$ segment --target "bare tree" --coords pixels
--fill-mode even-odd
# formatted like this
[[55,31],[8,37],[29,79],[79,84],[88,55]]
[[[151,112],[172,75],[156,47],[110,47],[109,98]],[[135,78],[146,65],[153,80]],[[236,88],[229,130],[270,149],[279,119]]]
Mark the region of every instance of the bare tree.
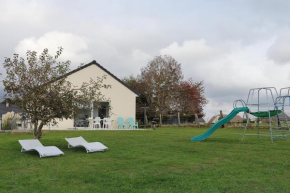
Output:
[[172,97],[178,93],[178,87],[183,78],[181,68],[181,64],[179,63],[173,58],[170,56],[167,55],[163,56],[158,56],[148,63],[146,67],[142,68],[141,71],[140,80],[144,86],[144,94],[150,107],[155,110],[156,113],[160,115],[160,124],[162,124],[161,115],[167,113],[171,106],[170,102]]

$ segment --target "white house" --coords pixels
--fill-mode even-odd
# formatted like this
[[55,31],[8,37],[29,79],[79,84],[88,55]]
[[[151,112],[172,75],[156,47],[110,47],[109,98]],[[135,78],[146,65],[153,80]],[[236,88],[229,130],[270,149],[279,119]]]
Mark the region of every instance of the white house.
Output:
[[[66,129],[80,127],[87,127],[89,122],[89,117],[102,117],[100,118],[109,117],[112,119],[112,128],[118,128],[117,117],[122,117],[125,119],[132,117],[135,119],[136,111],[136,98],[138,94],[119,79],[95,61],[92,62],[81,67],[66,74],[67,78],[73,85],[77,86],[81,86],[83,82],[89,82],[90,78],[95,79],[104,75],[107,76],[104,83],[111,86],[111,88],[101,90],[101,93],[106,97],[104,98],[110,99],[110,102],[106,101],[102,101],[101,105],[102,107],[98,109],[95,105],[92,110],[88,110],[84,109],[81,113],[73,119],[64,119],[60,121],[56,127],[48,126],[43,129],[51,128],[58,129]],[[110,104],[111,109],[107,108]]]

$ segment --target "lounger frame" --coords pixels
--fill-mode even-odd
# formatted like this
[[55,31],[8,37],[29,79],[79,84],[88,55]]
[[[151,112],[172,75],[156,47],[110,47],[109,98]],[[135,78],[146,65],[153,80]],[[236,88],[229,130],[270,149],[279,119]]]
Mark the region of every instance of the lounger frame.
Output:
[[65,139],[68,143],[68,148],[83,147],[86,149],[87,153],[98,152],[102,152],[109,148],[99,142],[88,142],[81,136],[79,137],[69,138],[65,138]]
[[43,146],[39,140],[37,139],[27,139],[25,140],[19,140],[19,142],[21,146],[21,152],[36,151],[39,153],[41,159],[43,157],[57,156],[64,155],[64,152],[63,152],[58,148],[55,146]]

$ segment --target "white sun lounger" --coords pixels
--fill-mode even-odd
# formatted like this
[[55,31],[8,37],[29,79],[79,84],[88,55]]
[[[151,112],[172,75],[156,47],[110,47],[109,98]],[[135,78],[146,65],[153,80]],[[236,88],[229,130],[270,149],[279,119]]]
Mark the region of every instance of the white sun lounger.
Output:
[[92,152],[104,151],[105,150],[109,148],[99,142],[90,142],[90,143],[85,140],[81,135],[80,137],[70,138],[65,138],[65,139],[68,143],[68,148],[79,147],[85,147],[87,152],[87,153]]
[[27,139],[25,140],[19,140],[20,145],[21,143],[22,149],[21,147],[21,152],[24,152],[36,150],[39,154],[41,159],[43,157],[53,156],[57,156],[64,155],[64,154],[60,149],[55,146],[43,146],[38,139]]

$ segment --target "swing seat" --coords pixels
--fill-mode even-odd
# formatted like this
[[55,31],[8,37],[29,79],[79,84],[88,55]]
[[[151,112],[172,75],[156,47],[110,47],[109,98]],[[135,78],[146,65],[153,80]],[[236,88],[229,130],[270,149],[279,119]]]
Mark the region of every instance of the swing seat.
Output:
[[270,117],[277,115],[279,115],[281,112],[281,110],[269,110],[271,111],[266,111],[254,112],[250,112],[250,114],[255,116],[258,117],[269,117],[269,113],[270,115]]

